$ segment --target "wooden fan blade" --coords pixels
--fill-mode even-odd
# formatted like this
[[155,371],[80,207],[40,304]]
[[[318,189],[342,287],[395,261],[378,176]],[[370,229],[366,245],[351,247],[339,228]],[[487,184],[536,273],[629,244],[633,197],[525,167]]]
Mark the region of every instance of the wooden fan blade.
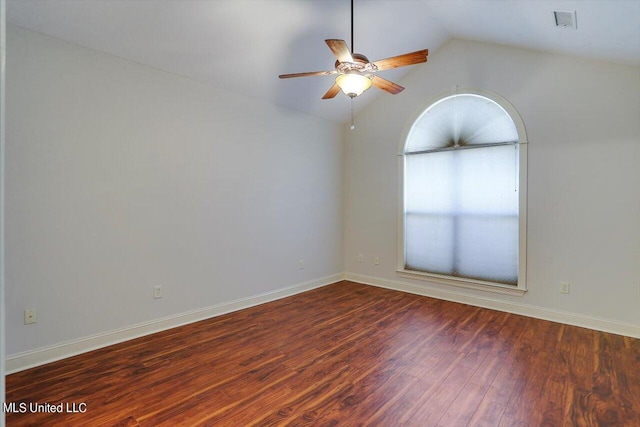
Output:
[[325,94],[322,98],[323,99],[330,99],[335,97],[340,91],[340,89],[338,85],[336,84],[334,84]]
[[372,78],[372,85],[378,88],[394,95],[403,91],[404,87],[383,78],[374,75]]
[[282,79],[300,77],[312,76],[329,75],[336,74],[337,72],[336,70],[332,70],[330,71],[322,71],[310,72],[296,73],[279,75],[279,78]]
[[325,41],[333,53],[340,62],[348,62],[352,63],[355,62],[351,53],[345,41],[338,39],[329,39]]
[[390,69],[412,65],[427,62],[428,49],[422,50],[397,56],[384,59],[373,62],[373,63],[377,68],[379,70],[383,70]]

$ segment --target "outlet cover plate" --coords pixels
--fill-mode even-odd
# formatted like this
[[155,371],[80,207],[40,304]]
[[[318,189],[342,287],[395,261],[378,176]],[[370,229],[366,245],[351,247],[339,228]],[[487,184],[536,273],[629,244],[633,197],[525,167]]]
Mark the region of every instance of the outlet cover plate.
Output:
[[24,323],[27,324],[33,324],[37,322],[37,314],[35,309],[25,309],[24,314]]

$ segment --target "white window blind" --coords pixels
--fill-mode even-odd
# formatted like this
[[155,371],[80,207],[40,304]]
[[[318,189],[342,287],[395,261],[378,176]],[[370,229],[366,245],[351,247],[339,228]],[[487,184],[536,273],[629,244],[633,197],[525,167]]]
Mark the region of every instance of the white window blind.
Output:
[[405,269],[511,285],[518,285],[519,223],[519,158],[518,135],[514,124],[508,113],[492,100],[478,95],[464,94],[446,98],[430,106],[416,122],[410,133],[405,147],[404,230]]

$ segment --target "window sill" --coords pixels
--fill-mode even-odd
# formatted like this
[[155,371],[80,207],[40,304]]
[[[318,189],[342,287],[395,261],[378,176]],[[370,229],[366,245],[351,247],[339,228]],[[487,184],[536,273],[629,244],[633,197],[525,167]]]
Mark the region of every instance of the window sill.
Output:
[[435,283],[459,287],[506,295],[518,296],[522,296],[526,293],[526,289],[495,283],[477,280],[457,278],[454,277],[416,271],[404,270],[397,270],[397,273],[400,277],[417,280],[427,281]]

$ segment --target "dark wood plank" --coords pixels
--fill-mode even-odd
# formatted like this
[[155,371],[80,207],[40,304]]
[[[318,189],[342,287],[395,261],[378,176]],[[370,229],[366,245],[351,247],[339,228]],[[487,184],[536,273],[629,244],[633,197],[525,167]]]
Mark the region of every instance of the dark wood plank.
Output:
[[625,368],[624,361],[629,359],[624,355],[627,349],[624,344],[622,337],[601,332],[595,332],[595,347],[594,371],[593,380],[593,397],[596,418],[599,425],[633,425],[638,419],[638,409],[633,406],[638,400],[638,396],[633,394],[632,390],[638,390],[638,383],[629,382],[629,375],[637,379],[637,373]]
[[127,426],[270,425],[387,425],[448,426],[607,425],[640,426],[640,340],[344,281],[302,294],[137,339],[7,376],[7,403],[86,403],[86,413],[8,413],[8,426],[39,425]]
[[499,425],[505,410],[505,407],[487,399],[483,399],[470,420],[469,421],[468,426],[490,427],[494,427]]

